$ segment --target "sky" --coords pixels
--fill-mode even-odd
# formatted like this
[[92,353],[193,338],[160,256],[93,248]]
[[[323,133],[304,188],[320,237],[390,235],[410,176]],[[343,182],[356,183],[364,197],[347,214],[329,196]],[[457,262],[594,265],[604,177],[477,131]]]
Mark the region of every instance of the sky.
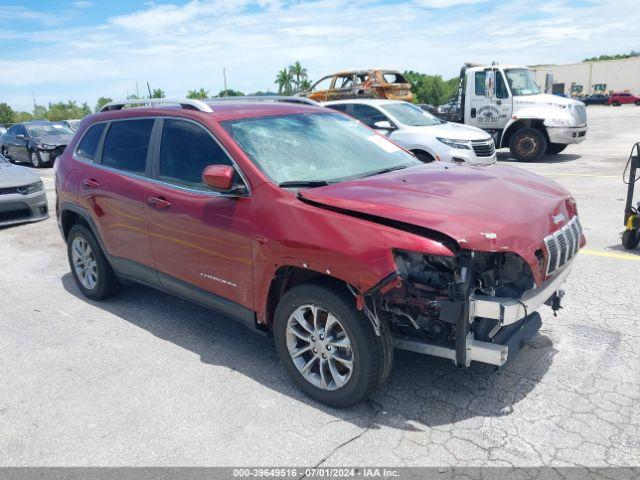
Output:
[[178,1],[92,0],[63,1],[43,0],[0,0],[0,102],[7,102],[15,109],[32,110],[34,94],[38,104],[73,99],[94,106],[98,96],[120,99],[139,90],[143,94],[149,81],[151,88],[162,88],[168,97],[182,98],[188,90],[203,87],[214,95],[223,88],[223,67],[226,71],[228,87],[246,92],[277,89],[274,81],[277,71],[299,59],[313,81],[338,70],[375,67],[417,71],[454,78],[465,61],[528,64],[573,63],[590,56],[640,51],[640,11],[635,0],[515,0],[511,1],[485,0],[207,0]]

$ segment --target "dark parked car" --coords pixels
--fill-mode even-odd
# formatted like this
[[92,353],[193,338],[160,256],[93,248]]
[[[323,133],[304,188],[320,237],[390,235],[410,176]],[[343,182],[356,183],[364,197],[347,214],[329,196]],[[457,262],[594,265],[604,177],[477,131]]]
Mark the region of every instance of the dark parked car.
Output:
[[44,121],[34,121],[13,125],[3,136],[2,146],[3,154],[12,162],[29,162],[36,168],[52,165],[56,158],[60,156],[73,137],[73,132],[61,124]]
[[609,99],[609,95],[603,94],[592,94],[582,99],[582,102],[586,105],[602,105],[607,104],[607,103]]

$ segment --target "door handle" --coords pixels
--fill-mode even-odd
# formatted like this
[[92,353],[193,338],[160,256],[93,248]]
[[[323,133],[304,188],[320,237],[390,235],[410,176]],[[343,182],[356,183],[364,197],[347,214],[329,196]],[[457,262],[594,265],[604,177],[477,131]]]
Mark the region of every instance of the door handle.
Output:
[[476,112],[477,112],[476,108],[472,108],[470,114],[471,118],[475,118],[476,116]]
[[161,196],[149,196],[147,199],[147,203],[151,206],[157,209],[162,209],[171,207],[171,203]]
[[497,100],[496,103],[498,105],[502,105],[502,101],[501,100]]
[[96,188],[100,186],[100,183],[96,180],[94,178],[90,178],[88,179],[84,179],[83,181],[83,185],[87,188]]

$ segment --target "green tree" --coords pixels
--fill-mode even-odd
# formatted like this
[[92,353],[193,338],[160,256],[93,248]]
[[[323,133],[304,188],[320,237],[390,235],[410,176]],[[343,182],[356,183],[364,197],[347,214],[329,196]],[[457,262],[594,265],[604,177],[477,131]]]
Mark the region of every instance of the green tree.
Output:
[[276,79],[274,83],[278,85],[278,94],[290,95],[293,93],[292,82],[292,76],[288,69],[285,68],[277,73]]
[[149,98],[165,98],[165,93],[162,89],[156,88],[158,89],[153,89],[151,93],[151,97]]
[[43,106],[39,105],[35,105],[32,114],[32,118],[35,120],[46,120],[47,118],[47,108]]
[[301,82],[307,79],[307,69],[303,68],[299,61],[296,61],[295,63],[289,66],[288,70],[291,77],[292,82],[295,87],[295,93],[301,91],[302,87]]
[[187,93],[187,98],[190,99],[198,99],[202,100],[208,98],[209,98],[209,93],[205,88],[201,88],[198,90],[189,90]]
[[311,89],[312,81],[307,78],[305,78],[300,81],[300,82],[298,91],[301,92],[307,91]]
[[15,113],[11,107],[6,103],[0,103],[0,124],[4,124],[13,123]]
[[227,90],[222,90],[218,93],[218,97],[227,97],[244,96],[244,92],[238,91],[231,89],[225,89]]
[[79,106],[76,101],[69,100],[68,102],[49,103],[46,118],[51,121],[59,121],[69,119],[73,119],[82,118],[92,112],[86,102]]
[[459,79],[455,77],[449,80],[444,81],[440,75],[428,75],[412,71],[408,71],[403,74],[412,85],[412,92],[414,96],[414,102],[419,103],[424,103],[434,105],[439,105],[456,96]]
[[13,123],[20,123],[32,120],[33,119],[33,115],[32,114],[28,112],[21,111],[19,112],[14,112]]
[[100,111],[103,106],[113,101],[113,99],[109,97],[99,97],[96,104],[94,112],[95,111],[96,112]]
[[596,57],[592,57],[584,59],[583,62],[588,62],[601,61],[612,60],[632,58],[640,56],[640,52],[632,51],[628,54],[603,55],[601,55]]

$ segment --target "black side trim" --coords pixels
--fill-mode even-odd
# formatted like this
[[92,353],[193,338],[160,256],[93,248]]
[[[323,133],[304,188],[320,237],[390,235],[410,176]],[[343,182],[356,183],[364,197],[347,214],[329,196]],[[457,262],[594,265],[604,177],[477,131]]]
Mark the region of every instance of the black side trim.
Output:
[[455,253],[460,250],[458,243],[452,238],[440,232],[427,228],[414,225],[404,222],[394,220],[379,216],[336,207],[313,201],[304,197],[300,192],[297,197],[302,202],[315,207],[369,221],[428,238],[441,243],[451,250]]
[[237,303],[166,274],[158,271],[158,276],[164,290],[177,296],[217,311],[226,315],[238,321],[253,330],[256,330],[256,316],[255,312]]
[[162,288],[155,269],[146,265],[125,258],[106,255],[110,264],[118,276],[134,281],[139,282],[151,287],[158,288]]

